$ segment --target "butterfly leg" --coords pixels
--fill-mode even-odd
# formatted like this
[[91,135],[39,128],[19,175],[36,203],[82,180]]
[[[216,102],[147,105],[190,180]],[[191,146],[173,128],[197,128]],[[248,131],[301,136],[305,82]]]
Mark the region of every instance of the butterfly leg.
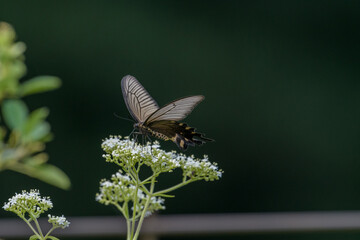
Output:
[[135,143],[136,144],[138,139],[138,135],[142,135],[142,133],[138,132],[133,132],[132,134],[134,135],[133,142],[133,147],[135,147]]
[[150,136],[148,135],[146,135],[146,137],[149,141],[151,145],[152,144],[152,140]]
[[131,138],[134,134],[135,136],[135,128],[134,128],[129,135],[129,140],[131,140]]
[[145,146],[144,143],[145,145],[145,137],[146,136],[142,135],[142,145]]

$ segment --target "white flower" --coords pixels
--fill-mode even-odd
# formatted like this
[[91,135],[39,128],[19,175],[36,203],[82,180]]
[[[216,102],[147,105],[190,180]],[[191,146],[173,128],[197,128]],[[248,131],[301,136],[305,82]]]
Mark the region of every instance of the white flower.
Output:
[[110,137],[112,138],[107,139],[103,142],[103,146],[108,148],[112,148],[111,149],[116,147],[120,142],[121,141],[117,138],[116,138]]
[[4,206],[2,207],[4,210],[8,210],[10,206],[10,204],[8,203],[4,203]]
[[112,187],[113,185],[114,184],[109,181],[105,181],[101,183],[102,186],[107,187]]
[[146,197],[142,190],[138,189],[137,195],[139,199],[145,199]]
[[152,215],[152,212],[150,211],[146,211],[145,213],[145,217],[148,217]]
[[48,222],[53,224],[53,226],[60,227],[64,229],[64,228],[69,227],[70,223],[70,222],[66,220],[66,219],[63,215],[61,216],[53,216],[49,214],[48,217],[49,218]]

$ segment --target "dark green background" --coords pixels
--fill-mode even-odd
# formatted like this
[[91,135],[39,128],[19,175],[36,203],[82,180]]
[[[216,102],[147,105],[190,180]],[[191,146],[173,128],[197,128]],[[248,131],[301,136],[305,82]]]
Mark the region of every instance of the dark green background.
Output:
[[[44,195],[50,195],[55,206],[51,213],[71,216],[116,215],[112,208],[98,204],[94,199],[101,178],[107,178],[117,169],[102,159],[101,140],[112,134],[128,135],[132,129],[132,123],[118,119],[113,114],[128,116],[120,88],[120,79],[127,74],[135,75],[161,106],[179,97],[201,93],[207,97],[185,121],[216,141],[186,152],[200,156],[206,153],[226,171],[219,182],[200,182],[176,191],[176,198],[167,200],[167,209],[160,214],[334,210],[356,210],[360,208],[360,108],[360,70],[359,66],[360,46],[360,2],[356,1],[136,1],[0,1],[0,20],[11,23],[17,31],[19,40],[26,43],[27,78],[43,74],[59,76],[63,81],[63,88],[53,92],[25,98],[31,110],[44,105],[51,109],[49,120],[56,138],[46,146],[51,162],[65,171],[72,179],[72,190],[64,191],[13,172],[0,172],[0,203],[21,189],[39,188]],[[285,239],[352,239],[359,236],[355,234],[304,235],[281,236]],[[161,185],[176,183],[177,174],[163,178]],[[177,147],[171,143],[162,143],[169,150]],[[2,211],[0,215],[4,217],[13,216]]]

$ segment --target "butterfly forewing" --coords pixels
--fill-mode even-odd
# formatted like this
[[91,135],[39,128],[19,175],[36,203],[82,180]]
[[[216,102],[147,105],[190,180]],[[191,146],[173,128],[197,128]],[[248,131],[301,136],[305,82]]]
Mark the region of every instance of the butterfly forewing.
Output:
[[195,96],[185,97],[174,101],[170,103],[159,109],[153,113],[146,119],[146,123],[150,123],[156,121],[168,120],[179,121],[183,120],[183,119],[189,115],[192,111],[204,98],[204,96],[198,95]]
[[133,118],[138,122],[145,122],[149,116],[160,108],[156,102],[145,89],[137,80],[135,77],[128,75],[122,79],[121,84],[124,100],[129,111]]

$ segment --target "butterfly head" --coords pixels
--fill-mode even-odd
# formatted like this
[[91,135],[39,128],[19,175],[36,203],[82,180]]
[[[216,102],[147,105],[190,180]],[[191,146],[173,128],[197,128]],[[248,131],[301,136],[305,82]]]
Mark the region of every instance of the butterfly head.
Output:
[[142,123],[134,123],[133,128],[137,130],[140,134],[144,134],[146,133],[146,129]]

